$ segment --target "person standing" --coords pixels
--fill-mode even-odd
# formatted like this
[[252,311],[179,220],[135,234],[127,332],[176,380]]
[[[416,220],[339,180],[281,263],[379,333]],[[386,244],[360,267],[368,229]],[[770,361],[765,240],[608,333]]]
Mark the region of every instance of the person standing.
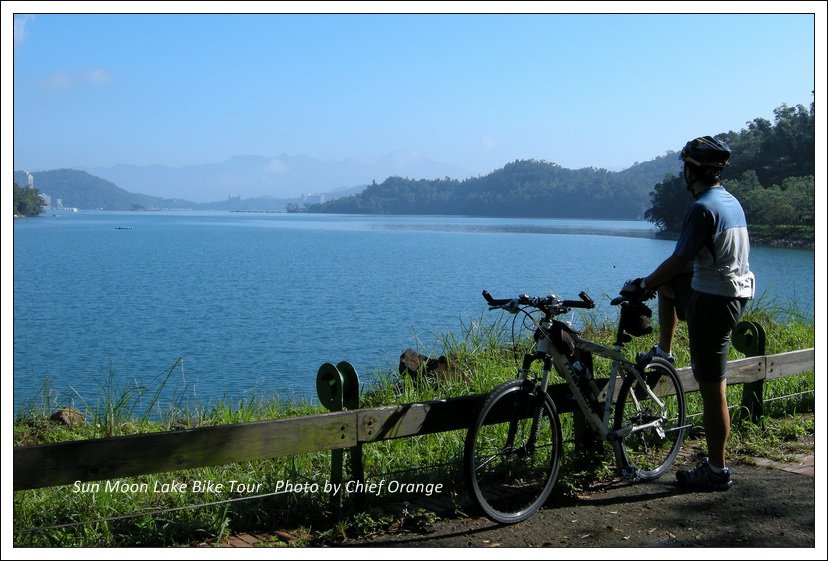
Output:
[[692,372],[698,384],[703,403],[703,423],[709,456],[699,461],[695,468],[679,470],[676,475],[679,484],[688,487],[718,490],[728,490],[733,482],[726,460],[726,444],[730,431],[730,419],[726,394],[726,372],[728,351],[732,330],[740,320],[748,300],[755,296],[755,278],[749,267],[750,245],[745,215],[740,202],[721,185],[721,173],[732,153],[727,144],[711,136],[704,136],[689,141],[680,152],[685,183],[695,200],[687,210],[675,250],[651,274],[627,282],[621,290],[622,294],[636,297],[658,289],[660,334],[659,345],[652,350],[653,354],[670,359],[673,334],[678,318],[687,320]]

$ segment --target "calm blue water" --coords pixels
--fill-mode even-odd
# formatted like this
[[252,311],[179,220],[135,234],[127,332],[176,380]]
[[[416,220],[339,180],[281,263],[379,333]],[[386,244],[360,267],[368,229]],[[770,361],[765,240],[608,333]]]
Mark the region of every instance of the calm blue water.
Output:
[[[584,289],[599,303],[598,317],[611,314],[607,301],[627,279],[648,273],[673,250],[674,242],[653,239],[648,222],[488,219],[456,217],[395,217],[174,212],[166,213],[85,213],[14,221],[14,409],[39,401],[46,376],[62,401],[94,405],[112,375],[118,388],[149,383],[175,366],[163,399],[206,404],[224,399],[234,402],[255,395],[315,400],[315,376],[321,363],[348,360],[368,382],[378,369],[396,371],[400,353],[410,346],[424,353],[440,351],[438,335],[460,332],[463,325],[482,318],[496,320],[479,294],[486,288],[497,297],[512,297],[522,292],[575,298]],[[753,247],[751,260],[762,302],[797,308],[814,317],[814,251]]]

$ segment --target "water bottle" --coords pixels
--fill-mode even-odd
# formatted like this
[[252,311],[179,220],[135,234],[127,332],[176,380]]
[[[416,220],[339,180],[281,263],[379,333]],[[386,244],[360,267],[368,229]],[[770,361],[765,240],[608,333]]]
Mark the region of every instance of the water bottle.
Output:
[[586,365],[580,361],[575,361],[572,363],[572,367],[575,377],[576,381],[581,383],[585,383],[589,381],[592,377],[592,373]]

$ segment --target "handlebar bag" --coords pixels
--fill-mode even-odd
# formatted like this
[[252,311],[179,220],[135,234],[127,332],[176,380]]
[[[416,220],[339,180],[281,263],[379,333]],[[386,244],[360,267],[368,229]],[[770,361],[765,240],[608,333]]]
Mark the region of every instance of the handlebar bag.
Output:
[[577,336],[577,332],[561,321],[553,320],[551,329],[545,335],[540,329],[536,330],[534,337],[536,341],[547,335],[559,352],[570,358],[574,355]]
[[621,304],[621,326],[624,331],[630,335],[638,337],[650,334],[653,330],[651,324],[652,311],[647,305],[642,302],[636,303],[625,303]]

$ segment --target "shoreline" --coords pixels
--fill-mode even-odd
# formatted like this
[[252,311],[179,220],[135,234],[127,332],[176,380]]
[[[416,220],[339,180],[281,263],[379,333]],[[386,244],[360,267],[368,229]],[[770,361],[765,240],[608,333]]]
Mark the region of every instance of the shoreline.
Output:
[[[751,247],[760,246],[784,249],[798,249],[815,250],[815,239],[791,238],[774,236],[754,235],[749,233]],[[672,240],[677,240],[679,235],[675,234],[658,233],[654,236],[659,239]]]

